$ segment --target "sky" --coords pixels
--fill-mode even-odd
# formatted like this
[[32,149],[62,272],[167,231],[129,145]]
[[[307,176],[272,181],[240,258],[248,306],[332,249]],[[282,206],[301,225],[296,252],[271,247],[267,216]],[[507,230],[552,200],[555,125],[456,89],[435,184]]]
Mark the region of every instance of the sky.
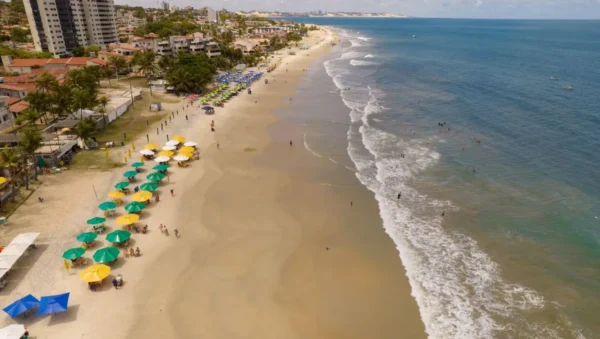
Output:
[[[479,18],[523,18],[546,19],[600,19],[600,0],[324,0],[203,0],[199,1],[183,0],[170,0],[170,4],[182,7],[191,5],[197,8],[205,6],[217,9],[224,8],[231,11],[246,10],[304,12],[316,10],[328,11],[363,12],[386,12],[421,17]],[[115,0],[115,4],[140,5],[146,7],[157,7],[157,0]]]

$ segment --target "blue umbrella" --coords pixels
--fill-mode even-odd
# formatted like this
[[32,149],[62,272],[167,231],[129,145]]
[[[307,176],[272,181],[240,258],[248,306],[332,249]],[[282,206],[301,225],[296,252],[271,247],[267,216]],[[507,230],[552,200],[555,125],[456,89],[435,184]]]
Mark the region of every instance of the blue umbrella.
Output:
[[62,294],[49,296],[45,296],[40,299],[40,305],[37,312],[37,315],[41,315],[57,313],[66,311],[68,306],[68,302],[70,293],[66,293]]
[[40,301],[30,294],[14,302],[3,309],[9,316],[13,318],[27,311],[40,305]]
[[204,110],[210,110],[214,108],[210,106],[209,106],[205,106],[201,108]]

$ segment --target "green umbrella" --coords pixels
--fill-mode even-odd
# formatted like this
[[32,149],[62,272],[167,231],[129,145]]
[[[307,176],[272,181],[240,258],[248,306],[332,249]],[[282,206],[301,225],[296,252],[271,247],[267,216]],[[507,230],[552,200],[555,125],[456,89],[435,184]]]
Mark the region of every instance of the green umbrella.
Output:
[[144,163],[142,162],[136,162],[131,165],[131,166],[135,168],[142,167],[144,166]]
[[106,220],[105,218],[99,217],[95,217],[88,220],[87,219],[87,224],[92,225],[96,225],[104,223]]
[[124,177],[129,178],[135,177],[137,174],[137,172],[135,171],[128,171],[124,173]]
[[125,206],[125,210],[131,213],[135,213],[140,212],[147,206],[143,203],[141,202],[136,202],[134,201]]
[[117,206],[117,204],[111,201],[107,201],[102,203],[98,206],[103,211],[115,209]]
[[144,191],[147,191],[152,192],[159,188],[159,186],[157,183],[153,182],[148,182],[141,185],[140,184],[140,189]]
[[157,171],[165,171],[172,166],[168,165],[169,164],[160,164],[153,167],[153,169]]
[[68,250],[63,253],[63,258],[69,260],[74,260],[79,258],[85,253],[85,249],[84,249],[80,247],[76,247],[78,248],[73,248]]
[[162,180],[165,176],[165,175],[159,172],[155,172],[150,174],[146,177],[146,178],[151,181],[158,181]]
[[127,231],[121,230],[116,230],[106,235],[106,240],[112,243],[122,243],[130,239],[131,235],[131,233]]
[[115,188],[120,190],[123,189],[127,188],[130,184],[129,182],[120,182],[115,185]]
[[95,240],[97,236],[98,235],[94,232],[85,232],[87,233],[82,233],[77,236],[77,241],[85,243],[89,243]]
[[96,262],[101,263],[108,263],[116,260],[120,253],[119,249],[118,249],[114,247],[106,247],[96,251],[93,256],[93,258]]

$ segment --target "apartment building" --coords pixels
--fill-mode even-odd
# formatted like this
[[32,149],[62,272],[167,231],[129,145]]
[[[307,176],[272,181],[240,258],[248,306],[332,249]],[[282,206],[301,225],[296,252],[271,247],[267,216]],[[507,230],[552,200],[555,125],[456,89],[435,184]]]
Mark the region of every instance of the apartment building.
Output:
[[132,37],[130,40],[130,46],[148,51],[152,51],[159,56],[174,56],[180,52],[188,52],[194,54],[205,53],[210,57],[215,57],[221,55],[220,46],[216,43],[211,41],[212,37],[199,33],[183,36],[172,36],[167,39],[159,39],[158,35],[152,33],[141,37]]
[[68,55],[73,48],[80,46],[98,45],[104,47],[111,43],[118,42],[114,5],[113,0],[23,0],[24,5],[28,20],[31,33],[36,50],[50,52],[56,57]]

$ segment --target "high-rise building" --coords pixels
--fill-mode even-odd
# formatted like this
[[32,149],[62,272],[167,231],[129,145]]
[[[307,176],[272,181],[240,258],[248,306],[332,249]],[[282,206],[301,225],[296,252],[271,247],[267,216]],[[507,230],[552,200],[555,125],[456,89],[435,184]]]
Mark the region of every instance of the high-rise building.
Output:
[[169,2],[165,1],[162,1],[161,6],[164,11],[168,12],[170,8]]
[[116,25],[115,13],[113,0],[23,0],[33,40],[36,50],[51,52],[55,57],[67,55],[74,47],[96,45],[103,47],[119,41]]
[[210,8],[208,8],[206,9],[207,15],[207,20],[210,22],[214,23],[218,23],[218,12]]

